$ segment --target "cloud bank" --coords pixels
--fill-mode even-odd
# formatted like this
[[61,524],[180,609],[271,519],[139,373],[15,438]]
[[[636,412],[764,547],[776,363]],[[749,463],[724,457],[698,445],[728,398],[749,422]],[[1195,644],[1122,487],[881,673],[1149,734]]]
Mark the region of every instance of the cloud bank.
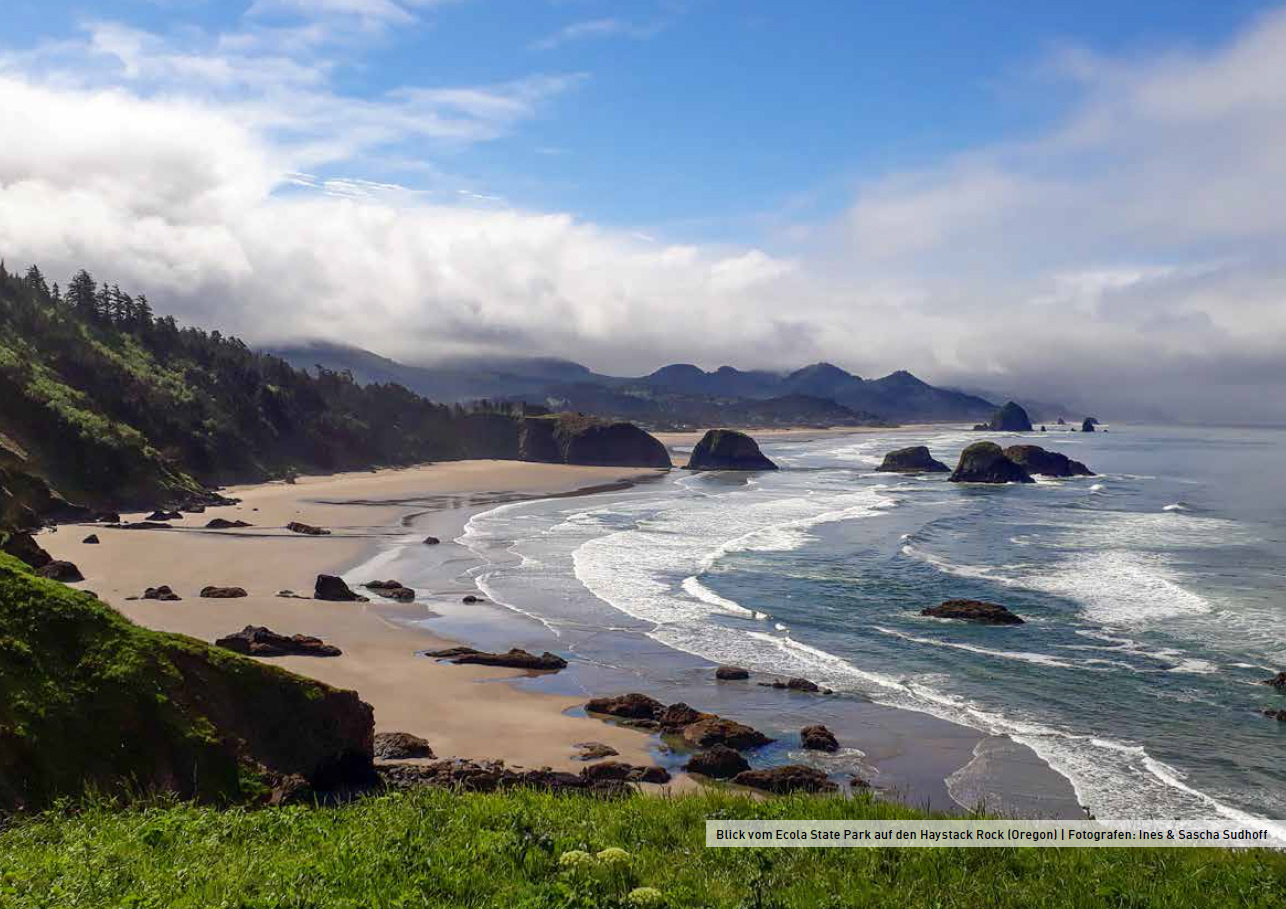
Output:
[[[593,77],[580,73],[541,73],[499,85],[405,86],[368,99],[343,94],[318,49],[343,40],[319,16],[346,16],[377,29],[431,13],[433,4],[369,0],[261,0],[243,31],[175,40],[109,23],[89,24],[82,39],[0,57],[0,105],[9,139],[0,144],[0,252],[12,265],[36,262],[61,281],[78,266],[139,291],[181,319],[264,342],[309,338],[340,340],[413,362],[460,354],[562,354],[609,372],[645,372],[667,361],[785,368],[824,358],[870,376],[905,367],[933,380],[1083,402],[1124,417],[1159,407],[1190,418],[1286,422],[1286,108],[1286,13],[1262,17],[1226,46],[1115,60],[1069,49],[1049,60],[1047,73],[1076,100],[1047,130],[1026,140],[969,149],[918,172],[885,174],[858,185],[841,218],[791,227],[788,241],[731,247],[691,244],[586,222],[566,213],[521,209],[436,169],[432,149],[499,141]],[[369,178],[362,164],[415,147],[424,182],[413,189]]]

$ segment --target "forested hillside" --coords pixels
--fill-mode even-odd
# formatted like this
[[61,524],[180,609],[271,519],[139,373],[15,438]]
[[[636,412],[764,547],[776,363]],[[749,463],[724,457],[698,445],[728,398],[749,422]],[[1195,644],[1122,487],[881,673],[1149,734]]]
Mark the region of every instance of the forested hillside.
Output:
[[[43,476],[70,500],[94,506],[153,505],[202,497],[205,487],[235,481],[255,481],[297,472],[322,472],[466,457],[506,457],[539,460],[576,457],[577,446],[547,447],[537,454],[523,448],[531,419],[434,404],[395,384],[358,385],[349,374],[320,369],[309,375],[276,357],[253,351],[237,338],[178,324],[171,316],[157,316],[145,296],[134,296],[81,270],[63,290],[33,265],[23,274],[11,274],[0,263],[0,477]],[[620,457],[594,449],[592,463],[660,465],[655,448],[644,444]],[[556,416],[560,437],[571,431]],[[21,482],[0,482],[11,493]],[[576,432],[591,428],[577,421]]]

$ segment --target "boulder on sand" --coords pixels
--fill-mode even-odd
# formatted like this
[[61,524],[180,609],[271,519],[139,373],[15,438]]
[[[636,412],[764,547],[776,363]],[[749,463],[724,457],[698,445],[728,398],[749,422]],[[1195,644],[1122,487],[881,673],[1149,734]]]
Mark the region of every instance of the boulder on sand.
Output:
[[737,751],[722,745],[716,745],[709,750],[695,754],[690,758],[684,769],[691,773],[697,773],[715,779],[729,779],[750,768],[748,761]]
[[334,576],[321,574],[316,577],[314,597],[319,600],[336,601],[367,602],[367,599],[353,592],[341,578]]
[[445,650],[425,652],[426,656],[442,659],[447,659],[456,664],[469,665],[483,665],[539,671],[557,671],[567,667],[567,661],[561,657],[547,651],[539,655],[532,654],[522,649],[514,648],[505,653],[484,652],[465,647],[455,647]]
[[85,580],[84,576],[75,564],[67,561],[52,560],[35,571],[38,576],[65,583],[73,583]]
[[800,732],[802,747],[807,750],[817,750],[829,752],[836,752],[839,747],[836,737],[825,725],[817,724],[803,727]]
[[286,529],[292,532],[305,535],[319,536],[322,535],[330,535],[331,531],[323,528],[299,522],[291,522],[286,525]]
[[875,470],[882,472],[915,473],[922,472],[949,472],[950,468],[942,462],[935,460],[927,446],[913,446],[907,448],[899,449],[886,454],[881,465]]
[[159,522],[177,520],[183,519],[181,513],[173,511],[157,510],[146,516],[145,521],[152,521]]
[[264,657],[274,657],[291,655],[325,657],[337,657],[342,653],[338,647],[326,644],[318,638],[298,634],[291,636],[279,634],[264,627],[247,625],[243,630],[216,640],[215,645],[245,655]]
[[991,442],[978,442],[967,446],[961,454],[959,463],[949,479],[954,482],[1002,484],[1014,482],[1021,483],[1034,483],[1033,479],[1023,467],[1008,458],[999,446]]
[[406,587],[398,581],[394,580],[368,582],[363,586],[384,597],[400,601],[410,601],[415,599],[414,590]]
[[396,760],[426,758],[431,759],[436,758],[427,740],[404,732],[385,732],[374,735],[374,758],[385,760]]
[[691,470],[776,470],[778,466],[760,452],[759,445],[750,437],[734,430],[709,430],[695,447],[685,468]]
[[758,789],[778,794],[785,794],[799,791],[810,792],[833,792],[838,790],[838,786],[827,778],[826,774],[816,769],[799,765],[787,765],[763,770],[748,770],[740,773],[731,781],[735,784]]
[[992,431],[1021,432],[1031,432],[1033,427],[1028,415],[1022,407],[1013,401],[1009,401],[996,412],[986,426]]
[[432,536],[428,536],[423,540],[424,545],[439,545],[441,541],[439,538]]
[[100,544],[100,538],[95,534],[91,534],[83,539],[82,543],[90,545],[96,545]]
[[617,756],[619,752],[615,749],[603,743],[595,742],[581,742],[574,746],[581,752],[572,759],[586,762],[600,760],[607,757]]
[[243,598],[248,596],[247,590],[239,587],[230,587],[206,586],[200,591],[199,596],[203,598],[229,599],[234,598]]
[[169,601],[170,602],[182,600],[168,585],[159,585],[158,587],[147,587],[142,595],[141,599],[148,600]]
[[214,518],[205,525],[205,529],[230,529],[252,527],[250,523],[239,520],[229,520],[222,518]]
[[605,761],[585,767],[580,771],[580,775],[589,782],[596,782],[606,780],[616,780],[630,782],[666,783],[670,781],[670,773],[662,767],[634,765],[619,761]]
[[1031,474],[1053,477],[1095,476],[1083,463],[1071,459],[1061,453],[1048,451],[1039,446],[1031,445],[1016,445],[1004,449],[1005,456]]
[[1023,624],[1024,620],[1011,612],[1004,606],[975,600],[963,599],[956,599],[943,602],[939,605],[923,609],[920,614],[937,618],[954,619],[992,625],[1007,624]]

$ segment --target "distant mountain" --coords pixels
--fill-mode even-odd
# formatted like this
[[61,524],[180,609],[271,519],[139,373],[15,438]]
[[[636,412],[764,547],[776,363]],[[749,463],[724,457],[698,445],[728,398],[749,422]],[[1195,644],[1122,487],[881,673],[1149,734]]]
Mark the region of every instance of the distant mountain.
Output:
[[885,422],[970,422],[987,418],[997,406],[983,397],[927,384],[904,370],[869,381],[828,363],[814,364],[787,374],[759,370],[743,371],[727,365],[710,372],[691,364],[670,364],[640,378],[599,375],[581,364],[559,359],[477,359],[450,361],[430,366],[408,366],[354,347],[317,343],[268,351],[303,369],[350,370],[357,382],[396,382],[433,401],[460,402],[487,399],[528,403],[639,422],[649,427],[670,429],[721,423],[751,426],[811,425],[867,425]]

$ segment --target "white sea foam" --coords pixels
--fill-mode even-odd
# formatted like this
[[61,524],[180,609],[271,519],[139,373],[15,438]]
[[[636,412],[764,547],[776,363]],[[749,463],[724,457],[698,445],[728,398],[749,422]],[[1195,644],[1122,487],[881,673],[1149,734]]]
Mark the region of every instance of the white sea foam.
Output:
[[1179,503],[1166,504],[1161,510],[1168,512],[1182,512],[1190,510],[1191,507],[1181,502]]
[[696,576],[688,576],[682,583],[682,589],[691,596],[695,598],[732,613],[749,616],[758,619],[766,618],[765,614],[747,609],[735,601],[722,597],[709,589]]
[[875,631],[917,644],[955,649],[986,656],[1058,668],[1075,669],[1085,668],[1084,664],[1071,663],[1045,654],[1016,651],[1004,651],[989,649],[966,643],[919,637],[892,629],[876,626],[871,626]]

